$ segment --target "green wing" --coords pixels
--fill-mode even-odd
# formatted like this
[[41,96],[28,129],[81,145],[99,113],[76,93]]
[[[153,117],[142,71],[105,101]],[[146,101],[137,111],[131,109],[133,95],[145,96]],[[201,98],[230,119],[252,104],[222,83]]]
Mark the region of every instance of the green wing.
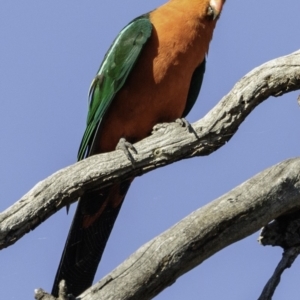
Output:
[[202,63],[196,68],[192,76],[192,77],[188,94],[186,106],[184,111],[182,117],[186,117],[194,105],[196,101],[200,91],[205,71],[206,60],[204,59]]
[[89,109],[87,119],[87,126],[80,145],[78,153],[78,160],[81,160],[89,155],[99,126],[103,117],[115,95],[123,86],[143,47],[150,36],[152,31],[152,25],[147,15],[144,15],[135,19],[124,28],[119,34],[106,54],[94,80],[92,81],[89,92]]

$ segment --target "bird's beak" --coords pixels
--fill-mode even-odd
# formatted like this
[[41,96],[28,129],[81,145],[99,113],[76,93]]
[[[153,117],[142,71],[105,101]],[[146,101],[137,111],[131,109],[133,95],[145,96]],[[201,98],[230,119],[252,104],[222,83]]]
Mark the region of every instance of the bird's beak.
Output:
[[213,12],[213,20],[215,20],[220,16],[225,0],[210,0],[210,7],[212,8]]

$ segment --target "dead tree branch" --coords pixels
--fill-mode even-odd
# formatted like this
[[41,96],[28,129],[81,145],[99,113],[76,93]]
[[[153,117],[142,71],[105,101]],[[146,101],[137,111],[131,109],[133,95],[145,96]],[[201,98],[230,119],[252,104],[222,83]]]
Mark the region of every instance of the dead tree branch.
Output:
[[[300,210],[293,210],[281,215],[273,221],[264,227],[259,237],[259,241],[262,245],[281,246],[284,250],[282,258],[280,261],[273,274],[265,286],[258,300],[271,300],[275,290],[279,284],[283,273],[287,268],[290,268],[297,257],[300,253]],[[300,169],[299,172],[300,175]]]
[[286,269],[291,267],[291,266],[297,257],[300,253],[300,246],[296,247],[293,247],[288,249],[283,252],[283,256],[275,270],[274,273],[270,279],[267,283],[262,292],[262,293],[258,299],[259,300],[271,300],[276,288],[280,282],[281,276]]
[[300,158],[294,158],[276,165],[262,172],[245,182],[226,194],[197,210],[157,237],[145,244],[114,270],[76,299],[80,300],[113,299],[151,299],[167,287],[171,285],[182,275],[203,262],[211,256],[229,245],[250,235],[275,218],[292,210],[300,210]]
[[175,123],[169,124],[161,124],[155,127],[153,135],[134,145],[139,153],[134,155],[135,163],[134,168],[120,150],[91,157],[55,173],[34,187],[16,203],[0,214],[0,249],[12,244],[68,203],[73,202],[88,189],[95,188],[100,188],[133,176],[138,176],[155,169],[182,159],[209,154],[216,150],[229,141],[240,125],[255,107],[271,96],[279,96],[292,91],[300,89],[300,50],[287,56],[275,59],[256,68],[241,79],[233,88],[204,118],[193,124],[195,132],[190,132]]

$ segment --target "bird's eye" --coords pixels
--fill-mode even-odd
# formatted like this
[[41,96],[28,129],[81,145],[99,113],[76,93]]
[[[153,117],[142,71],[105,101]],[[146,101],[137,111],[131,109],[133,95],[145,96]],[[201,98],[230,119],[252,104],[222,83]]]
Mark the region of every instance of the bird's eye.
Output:
[[209,6],[207,11],[207,15],[209,16],[213,16],[214,15],[214,11],[212,7],[210,6]]
[[219,16],[215,10],[211,5],[209,5],[207,11],[207,17],[208,15],[209,19],[214,20],[216,20]]

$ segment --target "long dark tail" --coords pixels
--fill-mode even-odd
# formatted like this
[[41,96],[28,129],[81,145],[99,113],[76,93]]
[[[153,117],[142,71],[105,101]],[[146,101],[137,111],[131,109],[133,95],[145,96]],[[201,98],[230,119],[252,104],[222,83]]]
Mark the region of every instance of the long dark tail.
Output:
[[131,180],[105,188],[99,191],[90,191],[83,195],[80,200],[68,236],[55,279],[51,295],[58,296],[58,287],[59,283],[62,279],[66,280],[68,290],[73,296],[77,296],[92,285],[95,274],[105,248],[107,242],[130,184]]

